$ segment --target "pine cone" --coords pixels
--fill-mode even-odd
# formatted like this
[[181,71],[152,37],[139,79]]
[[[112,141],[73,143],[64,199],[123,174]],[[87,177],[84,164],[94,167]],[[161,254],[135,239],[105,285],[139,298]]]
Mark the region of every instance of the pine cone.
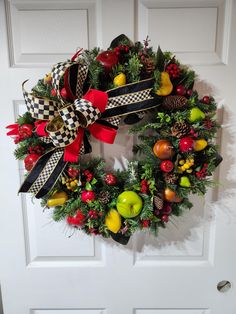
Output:
[[175,174],[171,173],[166,173],[162,176],[164,176],[164,179],[167,184],[175,184],[177,182],[178,178],[179,177]]
[[108,204],[110,200],[111,197],[109,192],[107,191],[101,191],[98,196],[98,200],[103,204]]
[[186,106],[188,101],[188,99],[186,97],[177,95],[172,95],[165,97],[162,106],[166,109],[172,110],[182,108]]
[[177,136],[175,137],[180,138],[184,136],[189,133],[190,129],[190,126],[185,122],[176,122],[171,129],[172,133],[172,136]]
[[155,69],[155,65],[153,59],[151,58],[145,58],[144,62],[143,60],[145,71],[145,73],[150,75],[151,74],[153,73]]
[[158,195],[155,195],[153,199],[153,203],[155,207],[157,210],[161,210],[163,208],[164,202],[161,196],[161,194],[156,194]]

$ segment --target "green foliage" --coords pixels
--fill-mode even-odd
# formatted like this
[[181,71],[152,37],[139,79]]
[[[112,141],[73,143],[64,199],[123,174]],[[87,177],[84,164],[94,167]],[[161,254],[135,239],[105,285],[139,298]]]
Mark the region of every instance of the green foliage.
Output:
[[35,96],[40,97],[47,98],[58,102],[59,101],[58,98],[51,95],[52,86],[50,84],[46,84],[44,83],[44,79],[40,79],[36,85],[32,88],[32,91]]
[[14,152],[15,158],[21,160],[25,158],[28,153],[29,155],[29,147],[39,145],[44,147],[45,145],[45,143],[41,141],[39,137],[31,137],[19,142],[19,143],[17,147]]
[[[206,105],[199,97],[197,91],[193,92],[185,107],[177,109],[173,105],[173,108],[166,110],[162,104],[164,99],[154,94],[161,86],[161,74],[170,63],[176,63],[181,69],[179,78],[171,78],[174,89],[172,95],[177,85],[182,84],[187,89],[192,89],[196,76],[193,70],[181,64],[171,52],[164,52],[159,48],[156,53],[148,44],[148,38],[142,43],[138,42],[133,45],[123,34],[112,42],[110,49],[114,49],[118,45],[129,45],[129,50],[119,52],[119,62],[108,74],[104,69],[101,63],[95,59],[100,52],[99,48],[84,51],[79,58],[80,63],[88,65],[88,75],[85,83],[87,87],[103,90],[113,88],[113,78],[121,72],[125,74],[127,83],[131,83],[150,77],[154,78],[153,94],[159,106],[151,110],[150,114],[147,119],[131,127],[129,132],[138,136],[137,144],[133,148],[135,155],[134,160],[129,161],[127,169],[123,171],[109,169],[105,161],[100,158],[88,158],[84,155],[77,164],[68,163],[63,173],[50,192],[42,200],[42,206],[47,206],[47,202],[55,192],[64,191],[68,194],[68,199],[62,206],[56,206],[53,210],[52,216],[55,221],[59,221],[75,215],[80,210],[84,216],[84,220],[79,227],[87,234],[100,234],[104,237],[110,237],[111,233],[108,229],[105,222],[107,214],[111,208],[116,209],[117,198],[125,190],[135,191],[143,199],[143,206],[140,214],[131,219],[121,218],[121,228],[119,233],[130,237],[136,230],[149,228],[156,236],[160,227],[165,227],[163,220],[163,210],[157,211],[155,201],[168,188],[176,192],[176,195],[183,199],[180,203],[171,203],[172,211],[169,216],[178,216],[193,206],[189,199],[190,194],[204,195],[209,187],[215,185],[209,177],[215,171],[217,160],[217,147],[214,142],[219,125],[215,119],[216,107],[215,99],[210,98],[210,104]],[[156,157],[153,151],[153,147],[159,139],[168,140],[173,148],[174,156],[170,158],[174,167],[170,173],[165,173],[161,168],[162,160]],[[34,133],[33,136],[20,142],[15,151],[16,159],[24,159],[29,152],[29,146],[40,145],[47,150],[51,147],[42,142]],[[194,140],[206,139],[208,146],[199,152],[193,151],[183,152],[179,149],[181,136],[191,136]],[[39,97],[45,97],[57,101],[56,97],[51,96],[52,86],[41,79],[32,90],[33,94]],[[68,166],[72,166],[80,171],[76,178],[78,183],[74,190],[68,189]],[[195,105],[205,113],[205,119],[193,123],[189,123],[189,111]],[[173,127],[178,122],[184,122],[192,132],[177,137],[173,131]],[[34,124],[35,120],[27,113],[17,119],[18,125],[29,124]],[[96,199],[92,201],[84,202],[81,197],[82,191],[92,191]],[[191,158],[195,160],[189,169],[182,169],[179,164]],[[154,71],[145,71],[145,61],[154,60],[155,67]],[[181,176],[187,176],[191,184],[189,188],[180,186]],[[115,176],[115,184],[110,184],[106,182],[107,174]],[[63,87],[63,79],[59,84]],[[197,175],[203,171],[202,177]],[[85,176],[89,172],[91,176]],[[164,200],[164,206],[168,203]]]
[[23,115],[18,117],[16,121],[16,123],[20,125],[21,126],[25,124],[34,124],[35,119],[33,118],[29,112],[25,112]]
[[133,82],[139,81],[140,79],[141,70],[143,66],[141,62],[140,63],[140,58],[135,54],[130,57],[127,65],[126,68],[128,79],[128,81]]

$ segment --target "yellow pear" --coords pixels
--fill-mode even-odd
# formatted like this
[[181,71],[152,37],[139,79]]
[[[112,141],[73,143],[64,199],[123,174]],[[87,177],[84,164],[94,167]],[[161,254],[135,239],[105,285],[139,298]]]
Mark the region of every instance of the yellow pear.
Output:
[[160,96],[165,96],[169,95],[172,91],[173,90],[173,86],[170,79],[169,74],[166,72],[162,72],[161,75],[161,84],[160,88],[156,91],[156,94]]
[[114,85],[118,87],[121,86],[122,86],[126,84],[126,75],[123,73],[118,74],[117,76],[115,76],[113,81]]
[[198,139],[200,140],[195,140],[194,145],[194,151],[200,151],[204,149],[205,149],[205,148],[208,144],[206,140],[204,139]]
[[108,230],[113,231],[111,232],[116,233],[120,230],[121,226],[121,217],[119,213],[114,209],[110,209],[110,210],[106,216],[105,219],[105,225],[107,226]]
[[65,191],[55,192],[52,196],[51,195],[47,201],[47,206],[49,207],[53,207],[57,206],[62,205],[68,200],[68,196],[66,192]]

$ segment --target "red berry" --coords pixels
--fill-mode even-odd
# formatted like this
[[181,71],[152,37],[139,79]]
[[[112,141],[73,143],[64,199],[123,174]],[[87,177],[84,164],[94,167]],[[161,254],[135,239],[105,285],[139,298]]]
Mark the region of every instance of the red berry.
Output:
[[205,96],[202,98],[202,102],[205,104],[209,104],[210,102],[210,97],[209,96]]
[[172,209],[170,205],[171,204],[165,204],[163,208],[163,214],[169,215],[172,211]]
[[19,127],[18,131],[20,138],[25,139],[31,137],[33,133],[34,126],[30,124],[24,124],[20,126]]
[[84,221],[86,217],[82,212],[81,210],[78,210],[74,216],[68,216],[67,219],[67,223],[71,225],[80,226],[82,226],[84,223]]
[[162,171],[167,173],[172,171],[174,167],[174,165],[172,161],[168,160],[163,160],[165,161],[162,161],[160,166]]
[[53,89],[51,91],[51,96],[56,97],[57,95],[56,91],[57,90]]
[[177,95],[184,96],[186,92],[186,91],[183,85],[179,85],[176,87],[176,91]]
[[85,190],[81,192],[81,198],[82,202],[87,203],[85,202],[94,201],[96,198],[96,196],[94,192],[92,191],[87,191]]
[[67,92],[65,88],[62,88],[60,92],[61,97],[65,99],[67,99],[67,95],[68,97]]
[[30,146],[28,150],[30,154],[36,154],[40,155],[44,154],[45,150],[44,147],[43,147],[40,145],[36,145],[34,146]]
[[167,214],[163,214],[161,218],[162,221],[166,223],[169,221],[169,218]]
[[154,212],[155,216],[158,216],[160,214],[160,210],[155,210]]
[[109,173],[105,175],[104,180],[107,185],[113,186],[117,184],[117,179],[115,175],[111,173]]
[[192,138],[188,137],[183,137],[182,139],[181,137],[179,144],[179,148],[181,152],[187,152],[193,150],[194,140]]
[[30,171],[36,163],[40,156],[41,155],[35,154],[29,154],[29,156],[28,154],[24,160],[25,169],[28,171]]
[[68,175],[72,178],[74,178],[78,176],[80,172],[80,170],[78,169],[76,169],[71,166],[70,166],[67,171]]
[[144,220],[142,220],[142,227],[144,228],[148,228],[150,223],[150,220],[148,219]]
[[99,218],[98,217],[98,214],[96,210],[89,210],[88,214],[90,218],[95,219]]
[[190,96],[192,95],[193,91],[192,89],[188,89],[186,92],[187,96],[191,97]]

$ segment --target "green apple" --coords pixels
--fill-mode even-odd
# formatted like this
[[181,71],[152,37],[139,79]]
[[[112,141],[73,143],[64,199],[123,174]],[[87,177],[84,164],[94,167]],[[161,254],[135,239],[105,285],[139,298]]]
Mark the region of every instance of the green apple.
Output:
[[186,176],[182,176],[180,179],[179,185],[183,187],[190,187],[191,185],[191,184],[188,177]]
[[125,191],[119,195],[117,199],[117,203],[116,206],[118,211],[122,217],[127,218],[132,218],[138,216],[141,211],[143,204],[142,199],[136,192],[130,191]]
[[205,118],[205,113],[202,111],[197,107],[194,107],[190,110],[189,121],[193,123],[194,122],[201,120]]

